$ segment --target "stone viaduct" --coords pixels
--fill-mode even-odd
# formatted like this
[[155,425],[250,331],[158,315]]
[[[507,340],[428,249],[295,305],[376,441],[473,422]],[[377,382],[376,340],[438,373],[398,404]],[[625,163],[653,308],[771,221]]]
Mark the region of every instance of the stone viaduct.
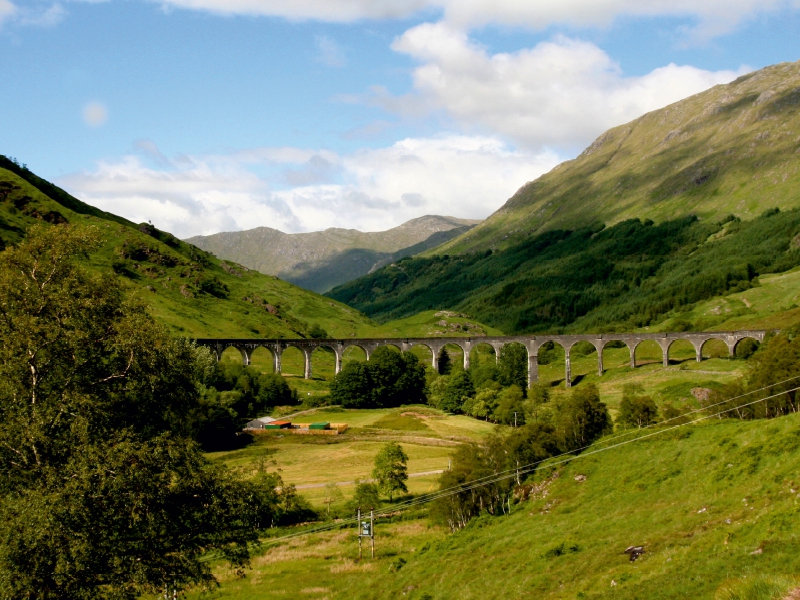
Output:
[[470,350],[481,343],[491,346],[498,358],[503,345],[517,343],[526,348],[528,356],[528,381],[530,385],[538,381],[538,355],[540,347],[549,342],[563,346],[565,353],[565,385],[569,387],[572,381],[570,359],[570,350],[576,343],[584,341],[593,345],[597,352],[599,376],[603,374],[603,348],[612,341],[621,341],[629,348],[631,368],[635,368],[635,350],[642,341],[653,340],[661,346],[664,367],[668,365],[670,347],[676,340],[687,340],[694,346],[697,362],[702,361],[702,350],[705,343],[713,339],[724,341],[732,357],[738,343],[747,337],[762,342],[767,332],[760,330],[744,331],[689,333],[584,334],[580,335],[497,336],[420,338],[302,339],[196,339],[196,344],[212,349],[219,361],[225,349],[233,347],[240,351],[244,365],[249,365],[252,353],[261,346],[267,349],[272,353],[275,373],[281,373],[281,355],[287,348],[294,347],[303,352],[305,359],[305,378],[312,378],[312,352],[319,347],[329,347],[335,354],[335,373],[340,371],[345,350],[350,347],[359,347],[366,353],[367,361],[374,350],[382,346],[394,346],[404,352],[415,346],[425,346],[432,352],[432,368],[438,368],[438,358],[442,349],[451,344],[460,347],[463,352],[465,369],[469,367]]

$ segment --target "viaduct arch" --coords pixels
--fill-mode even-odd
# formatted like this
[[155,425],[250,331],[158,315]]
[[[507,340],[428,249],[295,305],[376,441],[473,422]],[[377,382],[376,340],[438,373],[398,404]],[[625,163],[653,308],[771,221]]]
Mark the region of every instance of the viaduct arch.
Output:
[[497,358],[505,344],[518,343],[526,348],[528,355],[528,385],[538,382],[538,350],[548,342],[561,345],[565,352],[565,383],[568,388],[572,383],[570,351],[577,342],[587,342],[593,345],[597,352],[599,376],[603,374],[603,348],[612,341],[621,341],[628,347],[630,354],[630,367],[636,368],[635,355],[636,347],[645,340],[653,340],[661,347],[664,367],[668,366],[670,345],[677,340],[687,340],[693,345],[697,362],[701,362],[703,345],[709,340],[716,339],[725,342],[732,357],[738,343],[746,337],[763,343],[767,330],[746,330],[742,331],[690,333],[585,334],[577,335],[504,336],[417,338],[283,339],[230,339],[202,338],[194,340],[198,345],[208,347],[219,361],[225,349],[232,347],[240,351],[244,365],[250,365],[252,353],[259,347],[267,348],[273,356],[275,373],[281,373],[281,354],[290,346],[300,350],[305,358],[304,376],[309,380],[312,376],[311,354],[318,347],[328,347],[335,353],[335,372],[340,373],[344,351],[353,346],[363,349],[368,360],[377,347],[392,345],[404,352],[420,344],[431,350],[433,368],[437,370],[439,353],[445,345],[452,344],[460,347],[463,352],[464,369],[469,368],[471,349],[479,344],[488,344],[494,348]]

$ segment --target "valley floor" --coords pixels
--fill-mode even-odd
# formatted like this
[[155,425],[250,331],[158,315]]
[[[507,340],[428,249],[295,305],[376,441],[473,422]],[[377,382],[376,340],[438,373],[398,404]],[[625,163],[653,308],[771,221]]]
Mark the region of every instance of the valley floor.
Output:
[[[749,422],[727,420],[692,426],[596,454],[576,458],[568,464],[540,474],[545,491],[514,506],[511,516],[480,518],[453,535],[423,517],[405,521],[377,522],[376,560],[357,561],[357,539],[352,528],[299,537],[279,544],[266,543],[256,554],[251,571],[241,580],[220,567],[221,588],[205,597],[238,599],[261,598],[481,598],[726,598],[780,598],[797,583],[793,576],[800,571],[800,490],[797,467],[800,456],[800,414],[774,420]],[[725,590],[744,590],[756,584],[773,590],[771,595],[731,595]],[[644,545],[645,553],[633,563],[623,551],[631,545]]]

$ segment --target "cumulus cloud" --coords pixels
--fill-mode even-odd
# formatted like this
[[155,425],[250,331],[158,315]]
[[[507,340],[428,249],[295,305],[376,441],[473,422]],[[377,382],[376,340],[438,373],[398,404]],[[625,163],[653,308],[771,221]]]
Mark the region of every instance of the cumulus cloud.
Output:
[[493,137],[451,135],[442,137],[405,139],[385,148],[361,150],[345,156],[326,151],[291,148],[257,148],[224,155],[185,157],[164,166],[157,160],[151,163],[151,155],[163,156],[150,144],[144,144],[145,156],[130,155],[119,160],[99,163],[95,170],[62,177],[58,183],[87,202],[138,222],[152,220],[156,225],[183,237],[266,225],[287,232],[308,231],[336,227],[381,231],[423,214],[444,214],[467,218],[484,218],[498,207],[524,183],[554,167],[559,160],[555,154],[519,152]]
[[666,65],[643,76],[626,77],[619,66],[601,49],[591,43],[560,36],[530,48],[511,53],[489,54],[486,49],[470,40],[467,34],[444,23],[426,23],[410,29],[393,43],[393,49],[412,57],[420,63],[413,72],[414,92],[403,96],[392,96],[380,88],[374,89],[368,101],[379,105],[390,111],[418,116],[421,111],[442,110],[463,126],[501,134],[533,148],[554,147],[575,150],[585,145],[604,130],[718,84],[728,82],[747,70],[711,72],[689,66]]
[[91,127],[99,127],[105,124],[108,118],[108,113],[107,109],[103,103],[95,101],[91,101],[85,105],[82,112],[82,117],[85,123]]
[[384,19],[408,17],[422,11],[442,13],[449,23],[466,28],[497,24],[543,29],[552,25],[594,26],[606,26],[620,16],[649,17],[663,16],[692,18],[698,23],[694,33],[708,37],[729,31],[742,21],[760,12],[772,11],[789,6],[797,6],[796,0],[659,0],[157,0],[166,6],[208,11],[221,14],[242,14],[284,17],[290,19],[309,19],[337,22],[350,22],[362,19]]

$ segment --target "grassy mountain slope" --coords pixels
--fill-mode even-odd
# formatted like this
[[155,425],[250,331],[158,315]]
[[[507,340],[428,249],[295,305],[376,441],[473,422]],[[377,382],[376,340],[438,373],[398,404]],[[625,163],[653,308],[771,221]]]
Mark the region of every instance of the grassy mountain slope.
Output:
[[[676,432],[573,461],[549,486],[547,491],[506,518],[476,520],[469,528],[410,556],[408,564],[397,574],[382,574],[372,587],[350,597],[373,599],[378,588],[388,597],[400,597],[402,590],[415,585],[414,598],[428,592],[432,597],[487,598],[539,597],[558,598],[713,598],[721,586],[742,584],[741,579],[758,575],[792,575],[798,573],[800,540],[796,462],[800,457],[799,414],[773,421],[720,423]],[[645,554],[633,564],[622,551],[632,545],[645,545]]]
[[507,246],[532,233],[546,229],[571,228],[598,222],[610,224],[633,217],[661,221],[692,213],[704,218],[732,213],[746,220],[759,214],[767,207],[790,208],[800,206],[800,62],[778,64],[744,76],[727,85],[721,85],[607,131],[574,160],[563,163],[549,173],[523,186],[504,206],[476,228],[436,249],[436,253],[463,253]]
[[313,324],[321,326],[333,337],[368,336],[376,329],[372,322],[353,309],[280,280],[217,258],[147,224],[137,225],[89,206],[4,157],[0,157],[0,248],[16,243],[34,222],[71,223],[98,227],[104,236],[104,246],[90,258],[93,268],[116,272],[126,283],[131,293],[140,295],[151,305],[153,314],[177,333],[192,337],[299,337],[307,335]]
[[319,292],[323,292],[400,258],[418,253],[441,244],[467,231],[479,222],[449,217],[427,215],[414,219],[390,230],[379,232],[363,232],[351,229],[331,228],[320,232],[289,234],[265,227],[238,232],[226,232],[205,236],[196,236],[185,240],[224,259],[229,259],[266,274],[276,275],[299,286]]
[[379,320],[397,319],[423,310],[458,310],[509,334],[563,330],[569,332],[631,330],[667,322],[666,326],[680,329],[718,326],[726,319],[705,317],[693,323],[687,314],[699,302],[761,285],[759,275],[784,272],[800,265],[800,209],[781,212],[772,210],[748,222],[730,217],[721,221],[700,221],[690,217],[658,223],[627,220],[608,228],[590,227],[573,230],[553,230],[529,237],[497,252],[408,258],[331,291],[329,295]]
[[[800,457],[800,414],[767,421],[717,421],[676,431],[576,460],[559,469],[557,478],[544,471],[538,492],[514,507],[510,516],[480,517],[459,533],[448,535],[426,519],[377,521],[376,558],[357,562],[358,544],[353,527],[263,546],[244,580],[221,565],[215,571],[223,581],[212,597],[236,600],[291,597],[364,599],[407,598],[411,600],[456,598],[657,599],[781,600],[800,583],[797,576],[800,565],[800,501],[796,465]],[[631,545],[644,545],[645,553],[634,563],[622,552]],[[348,456],[349,442],[344,438],[326,450]],[[756,595],[751,588],[758,584],[771,589],[771,594]],[[249,468],[256,469],[256,455]]]

